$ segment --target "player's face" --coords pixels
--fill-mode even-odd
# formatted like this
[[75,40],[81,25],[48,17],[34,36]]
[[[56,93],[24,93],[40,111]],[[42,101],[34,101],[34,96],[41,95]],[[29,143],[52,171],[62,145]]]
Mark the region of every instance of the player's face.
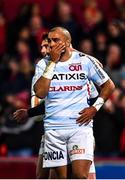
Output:
[[49,55],[49,49],[48,44],[48,40],[43,40],[41,44],[41,53],[44,58],[46,55]]
[[[59,31],[52,31],[54,32],[50,32],[48,35],[48,44],[50,48],[50,49],[54,46],[59,43],[65,43],[66,46],[66,38],[63,33],[62,33]],[[64,53],[66,51],[66,47],[63,51]]]

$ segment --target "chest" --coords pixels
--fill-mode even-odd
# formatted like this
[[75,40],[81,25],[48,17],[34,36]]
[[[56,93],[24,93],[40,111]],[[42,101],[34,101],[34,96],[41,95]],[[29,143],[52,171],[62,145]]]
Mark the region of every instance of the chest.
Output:
[[87,77],[86,67],[85,69],[84,66],[80,63],[68,63],[70,64],[62,65],[57,65],[52,79],[51,84],[52,85],[63,82],[70,83],[68,84],[78,82],[84,83],[82,82],[86,81]]

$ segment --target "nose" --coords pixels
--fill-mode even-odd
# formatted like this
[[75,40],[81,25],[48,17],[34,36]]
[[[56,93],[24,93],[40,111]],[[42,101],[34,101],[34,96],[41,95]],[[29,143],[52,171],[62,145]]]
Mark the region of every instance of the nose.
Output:
[[41,53],[46,53],[46,48],[43,46],[41,49]]
[[47,54],[49,54],[50,50],[49,46],[47,49]]
[[55,43],[52,39],[49,44],[50,48],[52,48],[55,44]]

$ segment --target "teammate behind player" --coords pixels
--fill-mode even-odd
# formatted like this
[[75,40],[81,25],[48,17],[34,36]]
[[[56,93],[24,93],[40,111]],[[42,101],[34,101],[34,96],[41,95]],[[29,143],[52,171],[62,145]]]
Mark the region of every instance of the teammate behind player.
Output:
[[[45,111],[44,100],[42,100],[35,96],[35,94],[33,90],[33,87],[31,90],[31,108],[27,109],[20,109],[15,111],[17,112],[14,112],[13,117],[15,120],[19,122],[27,120],[28,118],[40,115],[44,115],[45,113]],[[40,147],[39,154],[37,162],[36,172],[36,176],[38,179],[41,178],[49,178],[49,170],[48,168],[44,168],[43,170],[42,165],[42,159],[43,159],[42,155],[43,151],[42,152],[43,139],[41,139],[41,143]],[[40,50],[41,54],[41,58],[43,58],[47,56],[48,56],[49,51],[48,44],[48,34],[46,33],[44,33],[42,37],[41,47]],[[43,126],[41,131],[43,134],[44,129]],[[33,85],[34,78],[32,79],[32,83]],[[42,123],[43,125],[43,122]]]

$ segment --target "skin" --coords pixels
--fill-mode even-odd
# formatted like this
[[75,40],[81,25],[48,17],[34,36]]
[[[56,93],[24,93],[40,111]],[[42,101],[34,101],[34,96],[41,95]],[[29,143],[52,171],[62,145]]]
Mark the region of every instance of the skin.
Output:
[[48,40],[46,39],[42,41],[41,46],[41,50],[40,51],[43,57],[44,57],[49,54]]
[[49,168],[42,168],[43,160],[43,155],[39,155],[37,160],[36,171],[36,178],[39,179],[48,179],[49,178],[49,174],[50,170]]
[[[67,30],[66,30],[62,28],[58,27],[51,30],[48,35],[50,50],[51,61],[55,63],[58,63],[58,61],[66,61],[70,58],[71,54],[71,50],[70,46],[71,42],[71,37]],[[73,178],[80,178],[80,179],[84,178],[88,178],[89,168],[90,170],[91,161],[87,160],[76,160],[72,162],[73,176]],[[44,98],[47,96],[49,89],[51,81],[50,79],[45,78],[42,76],[41,76],[36,83],[34,87],[35,92],[38,97]],[[92,120],[95,115],[97,111],[95,107],[91,106],[91,107],[86,108],[79,112],[80,116],[80,117],[75,121],[81,125],[84,123],[87,124]],[[101,86],[101,91],[99,96],[101,97],[106,101],[113,91],[115,87],[113,82],[110,80],[109,80]],[[58,176],[58,178],[67,178],[67,170],[66,172],[67,167],[65,166],[61,167],[56,168],[56,172]]]
[[20,109],[16,110],[13,114],[13,119],[17,121],[17,122],[21,122],[26,120],[28,117],[27,109]]

